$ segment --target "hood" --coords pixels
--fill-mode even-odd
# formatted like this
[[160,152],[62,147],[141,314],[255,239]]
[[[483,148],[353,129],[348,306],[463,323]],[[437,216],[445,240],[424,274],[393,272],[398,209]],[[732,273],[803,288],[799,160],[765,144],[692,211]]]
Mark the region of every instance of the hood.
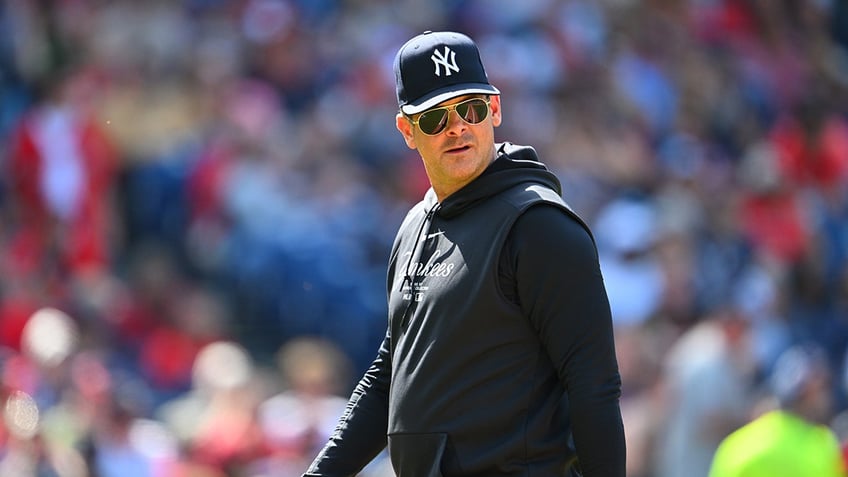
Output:
[[[539,160],[535,150],[529,146],[516,145],[506,142],[497,145],[497,158],[482,174],[464,187],[446,198],[438,209],[436,213],[445,218],[450,218],[458,215],[470,208],[480,201],[497,194],[520,183],[537,183],[549,187],[561,195],[561,184],[554,174]],[[427,210],[431,210],[437,201],[434,191],[430,188],[424,199]]]

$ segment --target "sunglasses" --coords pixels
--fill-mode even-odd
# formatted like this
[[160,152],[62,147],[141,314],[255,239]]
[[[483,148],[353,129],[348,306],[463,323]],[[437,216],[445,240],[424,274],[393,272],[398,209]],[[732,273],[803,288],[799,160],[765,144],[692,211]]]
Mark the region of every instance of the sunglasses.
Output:
[[452,105],[434,108],[425,111],[420,114],[417,119],[409,118],[412,123],[418,125],[419,129],[426,135],[433,136],[442,132],[448,125],[450,111],[455,111],[462,120],[471,125],[478,124],[487,118],[489,110],[490,99],[473,98]]

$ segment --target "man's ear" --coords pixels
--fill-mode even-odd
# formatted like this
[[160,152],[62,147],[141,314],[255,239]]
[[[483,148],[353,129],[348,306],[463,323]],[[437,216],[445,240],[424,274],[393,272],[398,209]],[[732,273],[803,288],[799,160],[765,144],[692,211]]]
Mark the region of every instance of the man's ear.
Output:
[[489,108],[490,107],[492,118],[492,123],[493,127],[497,127],[501,125],[502,121],[502,115],[501,104],[499,95],[491,95]]
[[413,134],[413,125],[406,116],[399,112],[396,116],[396,127],[403,137],[406,144],[410,149],[416,149],[415,141]]

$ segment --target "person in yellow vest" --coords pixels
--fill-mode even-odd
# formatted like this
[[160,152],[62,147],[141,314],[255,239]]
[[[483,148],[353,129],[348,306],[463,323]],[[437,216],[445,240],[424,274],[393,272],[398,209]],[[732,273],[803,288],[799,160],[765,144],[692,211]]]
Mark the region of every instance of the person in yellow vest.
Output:
[[830,369],[824,355],[819,348],[807,346],[795,346],[784,352],[777,361],[770,379],[770,385],[779,405],[776,409],[766,412],[749,423],[730,434],[719,444],[708,477],[845,477],[846,472],[837,438],[833,431],[824,424],[832,413],[833,399],[830,384]]

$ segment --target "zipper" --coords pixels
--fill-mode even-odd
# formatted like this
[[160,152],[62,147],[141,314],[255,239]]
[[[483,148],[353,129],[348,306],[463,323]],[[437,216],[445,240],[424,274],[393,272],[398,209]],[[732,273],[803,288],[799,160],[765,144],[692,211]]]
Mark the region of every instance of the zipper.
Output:
[[400,325],[401,331],[405,330],[408,325],[411,315],[412,306],[415,301],[415,286],[417,279],[417,274],[410,272],[410,268],[413,264],[417,264],[426,244],[426,239],[422,242],[422,237],[429,232],[432,219],[440,205],[437,201],[427,212],[418,229],[411,252],[406,264],[404,277],[401,283],[399,292],[403,293],[404,288],[408,283],[410,294],[410,298],[402,316]]

